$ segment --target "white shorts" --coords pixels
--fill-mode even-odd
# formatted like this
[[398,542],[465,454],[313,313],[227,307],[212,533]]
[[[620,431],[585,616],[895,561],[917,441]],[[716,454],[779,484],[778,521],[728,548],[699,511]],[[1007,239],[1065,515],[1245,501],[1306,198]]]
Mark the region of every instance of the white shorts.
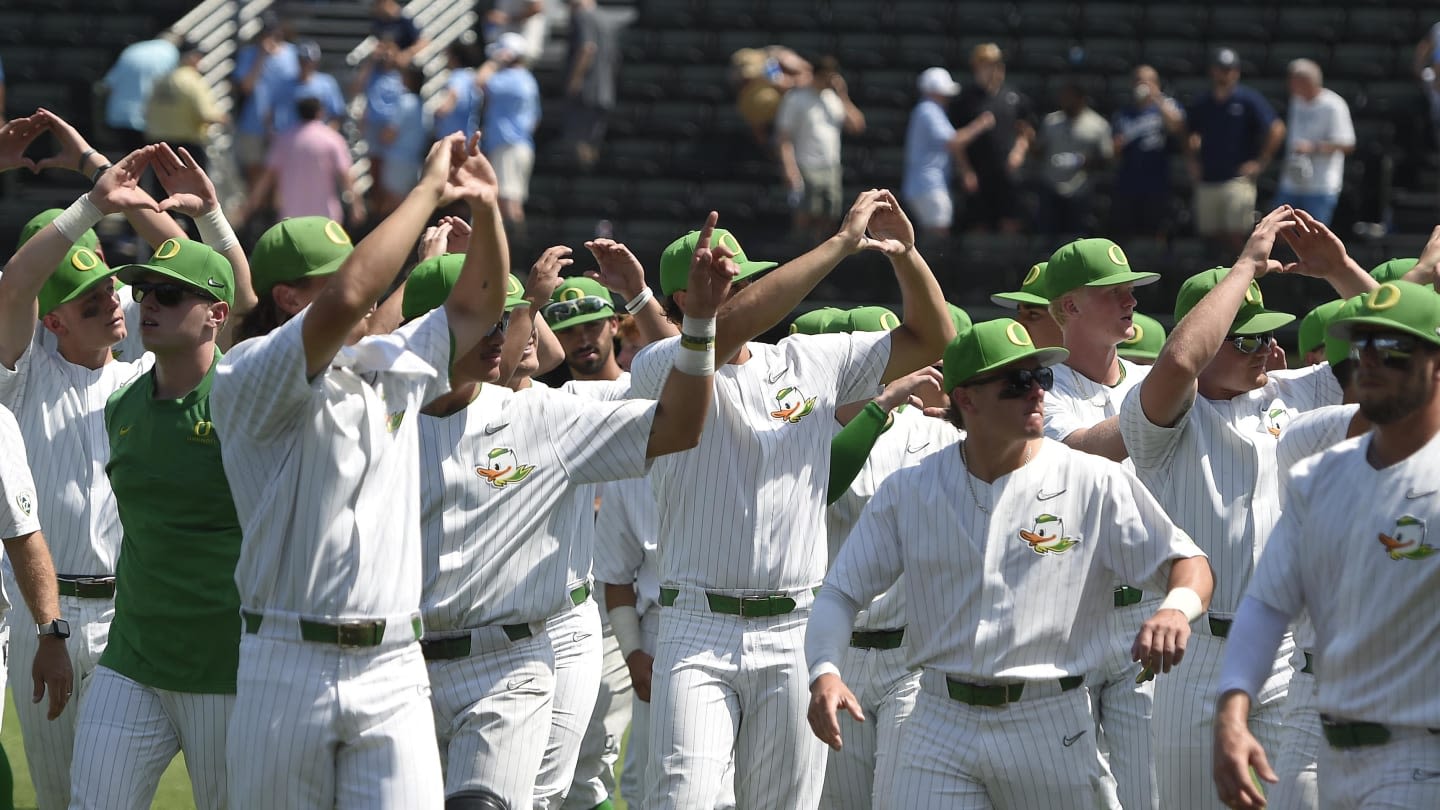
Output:
[[488,157],[495,169],[499,187],[499,196],[503,199],[523,202],[528,199],[528,189],[534,161],[533,147],[523,144],[505,144],[495,148]]
[[905,207],[909,216],[915,224],[923,228],[932,229],[949,228],[953,221],[954,207],[952,197],[947,189],[937,189],[921,194],[906,196]]

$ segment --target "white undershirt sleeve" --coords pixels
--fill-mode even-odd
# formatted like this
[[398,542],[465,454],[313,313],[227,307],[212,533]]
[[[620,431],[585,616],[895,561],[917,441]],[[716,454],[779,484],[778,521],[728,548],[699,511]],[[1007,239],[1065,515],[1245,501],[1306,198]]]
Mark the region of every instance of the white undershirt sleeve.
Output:
[[849,644],[858,608],[850,599],[833,588],[824,587],[815,599],[807,625],[805,647],[811,683],[821,675],[829,673],[839,674],[838,665]]
[[1246,596],[1238,609],[1226,643],[1217,696],[1235,690],[1243,691],[1253,698],[1259,693],[1272,668],[1276,652],[1291,619],[1283,612],[1254,597]]

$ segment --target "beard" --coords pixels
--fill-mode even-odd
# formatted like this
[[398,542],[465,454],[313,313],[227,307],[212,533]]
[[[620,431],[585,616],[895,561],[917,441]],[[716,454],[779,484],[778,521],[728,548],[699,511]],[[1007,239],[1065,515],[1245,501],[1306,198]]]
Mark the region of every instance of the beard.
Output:
[[605,367],[610,355],[602,345],[582,347],[578,354],[590,350],[595,352],[593,356],[583,357],[573,356],[567,359],[568,364],[575,372],[588,375],[596,374]]
[[1433,383],[1427,379],[1413,379],[1407,379],[1397,392],[1381,396],[1368,397],[1363,394],[1359,397],[1359,410],[1368,420],[1377,425],[1385,425],[1392,424],[1412,414],[1428,403],[1433,393]]

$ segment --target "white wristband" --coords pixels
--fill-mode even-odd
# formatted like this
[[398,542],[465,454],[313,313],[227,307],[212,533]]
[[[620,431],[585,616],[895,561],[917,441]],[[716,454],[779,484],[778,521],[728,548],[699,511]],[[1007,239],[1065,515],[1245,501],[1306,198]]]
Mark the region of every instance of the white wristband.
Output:
[[90,199],[88,193],[82,195],[70,206],[53,220],[53,224],[57,231],[69,242],[73,244],[89,229],[99,222],[103,218],[103,214]]
[[632,315],[636,315],[640,311],[654,298],[653,291],[647,286],[636,296],[624,305],[627,312]]
[[1193,622],[1205,613],[1205,609],[1202,600],[1194,590],[1186,587],[1177,587],[1169,591],[1157,610],[1170,609],[1178,610],[1184,614],[1189,622]]
[[623,657],[628,658],[631,653],[643,649],[642,633],[637,608],[633,605],[621,605],[608,608],[608,618],[614,635]]
[[712,317],[704,319],[685,316],[682,321],[681,332],[683,336],[713,339],[716,334],[716,318]]
[[674,362],[675,370],[694,376],[713,376],[715,366],[714,339],[716,327],[716,318],[700,319],[687,316],[682,321],[679,350]]
[[223,252],[237,246],[239,242],[233,229],[227,220],[220,205],[217,204],[213,209],[197,216],[194,220],[202,241],[218,252]]

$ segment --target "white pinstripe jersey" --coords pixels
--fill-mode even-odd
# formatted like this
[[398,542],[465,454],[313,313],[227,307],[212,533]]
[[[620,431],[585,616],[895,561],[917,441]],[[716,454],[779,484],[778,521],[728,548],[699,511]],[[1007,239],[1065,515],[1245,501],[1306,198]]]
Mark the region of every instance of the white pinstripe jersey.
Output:
[[[585,505],[585,513],[591,519],[579,522],[579,533],[576,541],[572,543],[568,575],[571,582],[577,583],[591,579],[597,539],[595,531],[595,499],[602,494],[603,487],[597,484],[584,483],[577,486],[576,503]],[[566,393],[601,402],[613,402],[625,399],[629,396],[630,384],[630,372],[622,372],[616,380],[568,381],[557,389]],[[601,614],[602,624],[608,625],[608,613],[603,607],[603,594],[597,591],[596,595],[602,606]],[[545,386],[540,381],[532,381],[532,385]]]
[[104,423],[104,409],[109,396],[152,366],[152,355],[133,363],[113,361],[93,370],[68,362],[41,337],[46,330],[38,325],[30,346],[17,361],[13,370],[0,365],[0,403],[12,411],[27,447],[31,448],[31,469],[35,482],[43,528],[57,573],[80,575],[113,575],[122,535],[113,492],[104,470],[109,458],[109,440]]
[[[670,585],[726,590],[798,591],[818,585],[825,570],[824,515],[835,406],[873,396],[890,354],[889,332],[789,336],[775,345],[747,343],[751,356],[745,364],[727,364],[716,370],[714,398],[698,448],[656,459],[650,477],[660,504],[660,579]],[[647,346],[632,362],[632,395],[656,398],[678,350],[678,338],[670,338]]]
[[1321,712],[1348,719],[1415,727],[1440,728],[1440,700],[1428,675],[1440,670],[1440,611],[1435,610],[1435,594],[1440,591],[1440,538],[1428,532],[1433,527],[1440,533],[1440,437],[1398,463],[1376,471],[1365,458],[1374,431],[1299,462],[1292,472],[1290,500],[1256,570],[1247,594],[1292,617],[1307,609],[1316,633],[1317,706]]
[[660,587],[657,564],[658,509],[651,483],[645,477],[608,483],[601,488],[602,500],[595,528],[597,537],[595,549],[594,575],[597,582],[620,585],[633,584],[637,594],[637,611],[643,616],[652,607],[658,604]]
[[245,535],[235,576],[243,606],[252,610],[285,612],[318,618],[388,617],[418,610],[421,590],[417,416],[420,406],[447,392],[451,339],[443,306],[389,335],[370,337],[340,350],[329,369],[309,381],[301,328],[308,309],[267,335],[239,343],[219,363],[211,395],[212,416],[221,439],[222,459]]
[[1280,499],[1276,443],[1296,414],[1341,401],[1341,391],[1329,367],[1323,364],[1302,369],[1270,373],[1267,385],[1225,401],[1213,401],[1199,396],[1173,428],[1163,428],[1150,423],[1140,404],[1140,387],[1133,388],[1122,405],[1120,425],[1136,473],[1178,524],[1208,553],[1215,576],[1215,590],[1210,606],[1211,616],[1233,617],[1266,541],[1280,514]]
[[[0,405],[0,539],[21,537],[40,530],[38,498],[28,461],[26,449],[16,420],[9,410]],[[0,616],[11,606],[4,585],[0,580]]]
[[1093,381],[1066,364],[1059,364],[1052,367],[1054,374],[1054,387],[1044,397],[1044,423],[1046,436],[1060,442],[1077,429],[1087,428],[1119,413],[1121,404],[1129,391],[1143,381],[1150,367],[1133,363],[1123,358],[1117,358],[1122,370],[1122,378],[1114,387]]
[[[917,464],[937,452],[954,449],[954,444],[961,435],[947,420],[925,416],[921,410],[906,405],[892,410],[893,420],[876,441],[863,467],[844,494],[827,508],[826,522],[830,561],[834,561],[863,511],[883,482],[897,470]],[[856,629],[890,629],[905,626],[906,618],[902,589],[898,585],[884,592],[856,617]]]
[[[847,540],[823,587],[861,606],[905,574],[902,588],[908,613],[907,640],[910,667],[930,667],[955,676],[985,680],[1025,681],[1086,674],[1100,666],[1110,648],[1109,619],[1113,612],[1113,584],[1117,579],[1156,593],[1168,590],[1169,562],[1203,554],[1170,520],[1138,480],[1118,464],[1047,439],[1028,464],[990,484],[968,476],[956,443],[918,464],[893,473],[877,492]],[[976,507],[969,488],[988,512]]]
[[421,416],[421,525],[425,551],[424,619],[428,630],[449,630],[545,620],[571,607],[568,590],[578,584],[571,571],[572,549],[594,535],[593,488],[586,484],[643,475],[656,403],[649,401],[599,402],[538,386],[518,392],[486,384],[468,408],[448,417]]

